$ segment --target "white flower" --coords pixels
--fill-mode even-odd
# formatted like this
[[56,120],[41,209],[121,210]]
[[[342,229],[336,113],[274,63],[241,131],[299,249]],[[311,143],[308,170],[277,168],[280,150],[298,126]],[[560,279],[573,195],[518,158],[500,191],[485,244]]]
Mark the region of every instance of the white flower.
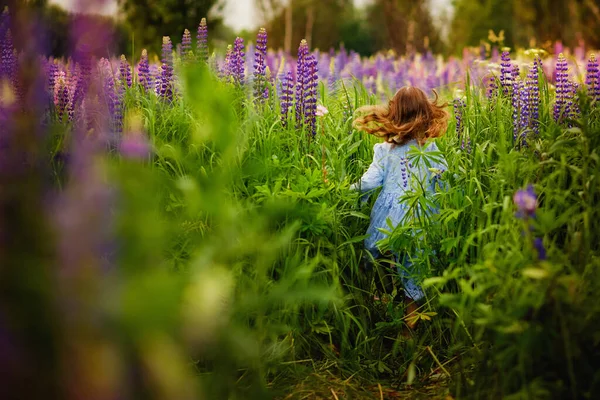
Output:
[[328,114],[328,109],[322,105],[318,105],[316,111],[316,116],[322,117]]

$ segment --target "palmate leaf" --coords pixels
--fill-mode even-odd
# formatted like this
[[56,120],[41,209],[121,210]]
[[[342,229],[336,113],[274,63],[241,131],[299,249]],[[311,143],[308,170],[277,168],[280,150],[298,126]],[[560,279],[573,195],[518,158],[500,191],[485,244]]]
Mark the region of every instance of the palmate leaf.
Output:
[[444,162],[444,158],[443,154],[439,151],[433,151],[429,150],[425,147],[414,146],[410,148],[407,154],[409,160],[415,165],[421,165],[423,162],[427,168],[431,168],[436,165]]

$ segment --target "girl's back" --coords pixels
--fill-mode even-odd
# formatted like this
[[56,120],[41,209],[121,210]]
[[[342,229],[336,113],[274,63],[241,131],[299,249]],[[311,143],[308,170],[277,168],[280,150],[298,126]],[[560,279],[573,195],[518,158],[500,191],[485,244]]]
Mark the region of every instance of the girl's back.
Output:
[[[360,109],[367,114],[354,121],[355,128],[386,140],[385,142],[375,145],[373,161],[359,182],[352,185],[352,189],[367,192],[382,186],[382,190],[373,206],[365,246],[373,258],[377,258],[381,255],[376,243],[385,238],[385,231],[404,222],[409,206],[401,199],[408,193],[413,192],[417,195],[424,195],[434,192],[437,179],[446,168],[446,164],[440,154],[430,154],[438,150],[436,145],[429,140],[443,135],[447,127],[448,114],[444,109],[445,105],[437,103],[437,94],[435,101],[430,102],[422,90],[412,87],[404,87],[396,93],[387,106],[368,106]],[[397,259],[403,258],[404,269],[399,269],[407,299],[407,315],[416,310],[415,302],[425,296],[418,284],[409,276],[410,262],[405,260],[408,255],[394,254]],[[413,146],[423,149],[425,153],[411,157],[410,152]],[[414,327],[413,322],[408,327]]]
[[[427,164],[424,159],[414,163],[409,154],[412,148],[420,146],[414,139],[402,145],[395,145],[388,143],[382,143],[379,145],[380,149],[383,174],[382,184],[383,186],[382,193],[392,193],[400,195],[404,194],[407,190],[411,190],[411,185],[423,183],[427,185],[424,189],[433,191],[436,176],[447,168],[441,156],[431,157]],[[424,146],[426,153],[439,151],[434,141]]]

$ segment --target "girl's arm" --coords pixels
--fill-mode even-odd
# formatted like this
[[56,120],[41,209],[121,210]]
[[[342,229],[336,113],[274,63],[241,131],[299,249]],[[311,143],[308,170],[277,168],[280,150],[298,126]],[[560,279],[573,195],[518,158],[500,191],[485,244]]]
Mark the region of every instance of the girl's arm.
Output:
[[384,151],[383,144],[376,144],[374,147],[374,156],[373,161],[359,182],[354,183],[350,186],[350,190],[357,190],[361,192],[366,192],[371,191],[383,185],[384,172],[383,169],[383,156]]

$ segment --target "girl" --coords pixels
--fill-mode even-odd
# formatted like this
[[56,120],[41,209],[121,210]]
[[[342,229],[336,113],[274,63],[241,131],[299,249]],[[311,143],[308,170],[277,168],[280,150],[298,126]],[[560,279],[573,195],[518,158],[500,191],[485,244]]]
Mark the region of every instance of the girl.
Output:
[[[441,171],[446,170],[445,161],[437,156],[436,163],[428,167],[422,160],[415,166],[408,158],[408,153],[412,146],[425,146],[428,139],[438,137],[444,134],[447,128],[448,114],[444,109],[445,104],[439,105],[437,93],[434,101],[430,102],[423,91],[414,87],[403,87],[396,93],[387,106],[366,106],[356,111],[366,114],[354,121],[355,128],[384,139],[385,142],[374,145],[374,160],[359,182],[352,185],[350,189],[362,192],[369,192],[379,187],[383,187],[372,209],[365,247],[375,259],[381,256],[376,244],[386,236],[379,229],[390,229],[386,221],[389,217],[394,227],[402,222],[409,207],[399,201],[407,191],[414,190],[410,180],[413,176],[426,183],[425,190],[430,193],[434,191],[436,181]],[[416,302],[424,297],[422,289],[408,275],[406,269],[412,265],[406,260],[400,270],[405,293],[406,315],[409,316],[417,310]],[[435,143],[431,143],[425,151],[438,151]],[[407,325],[413,330],[416,324],[416,318]]]

